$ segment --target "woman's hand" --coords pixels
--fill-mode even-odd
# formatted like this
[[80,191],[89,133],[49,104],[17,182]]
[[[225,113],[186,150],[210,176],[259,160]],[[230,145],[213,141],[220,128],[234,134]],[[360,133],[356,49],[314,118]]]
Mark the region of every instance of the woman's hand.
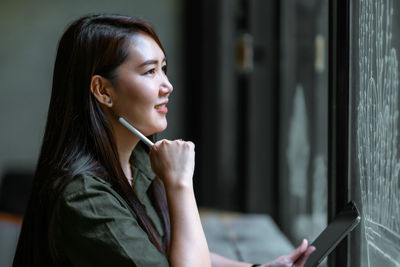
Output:
[[[272,262],[265,264],[261,265],[261,267],[302,267],[305,263],[312,252],[316,250],[314,246],[307,247],[308,245],[307,240],[303,240],[300,246],[290,254],[285,256],[281,256]],[[227,258],[221,256],[211,252],[212,266],[216,266],[243,267],[248,267],[253,264],[248,263],[231,260]]]
[[306,239],[304,239],[299,247],[290,254],[285,256],[282,256],[273,261],[273,262],[263,265],[263,267],[299,267],[303,266],[312,252],[315,251],[315,247],[312,246],[308,247],[308,243]]
[[194,144],[191,142],[187,142],[180,140],[171,141],[163,139],[157,142],[150,148],[150,154],[151,166],[155,174],[162,179],[167,189],[170,188],[174,188],[183,186],[186,187],[192,187],[192,181],[194,170]]

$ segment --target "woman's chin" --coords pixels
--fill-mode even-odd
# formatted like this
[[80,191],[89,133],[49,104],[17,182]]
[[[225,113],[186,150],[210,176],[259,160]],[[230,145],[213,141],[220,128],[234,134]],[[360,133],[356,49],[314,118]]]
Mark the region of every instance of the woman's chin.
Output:
[[167,128],[167,124],[165,124],[165,126],[159,128],[155,133],[158,133],[162,132]]
[[166,122],[163,124],[159,125],[155,127],[150,131],[149,130],[149,134],[147,133],[146,132],[146,136],[148,136],[158,133],[162,132],[167,128],[167,124]]

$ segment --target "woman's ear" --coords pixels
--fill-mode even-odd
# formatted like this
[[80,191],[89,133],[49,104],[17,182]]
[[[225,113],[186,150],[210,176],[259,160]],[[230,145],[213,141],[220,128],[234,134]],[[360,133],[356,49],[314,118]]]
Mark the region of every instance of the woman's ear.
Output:
[[99,75],[95,75],[93,76],[92,76],[90,88],[91,92],[99,103],[104,105],[107,107],[111,108],[113,104],[112,97],[112,88],[111,84],[108,80],[103,77]]

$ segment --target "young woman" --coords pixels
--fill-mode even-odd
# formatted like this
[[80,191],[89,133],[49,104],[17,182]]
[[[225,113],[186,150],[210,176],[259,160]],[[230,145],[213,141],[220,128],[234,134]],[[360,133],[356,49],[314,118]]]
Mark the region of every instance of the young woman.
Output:
[[[160,140],[150,150],[134,135],[117,121],[121,115],[147,137],[165,129],[168,98],[173,89],[166,75],[167,62],[164,50],[157,36],[148,23],[137,19],[116,15],[93,15],[80,18],[68,28],[60,40],[54,68],[52,92],[44,138],[27,209],[21,231],[13,266],[201,266],[252,266],[248,263],[235,262],[209,252],[200,221],[193,190],[192,177],[194,169],[194,146],[192,142]],[[284,256],[265,266],[302,266],[313,249],[304,243],[289,256]]]

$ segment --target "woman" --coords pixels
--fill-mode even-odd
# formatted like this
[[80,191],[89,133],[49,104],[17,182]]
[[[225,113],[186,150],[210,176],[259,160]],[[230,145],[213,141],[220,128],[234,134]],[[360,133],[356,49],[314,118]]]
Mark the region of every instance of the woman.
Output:
[[[209,252],[200,221],[193,191],[192,179],[194,168],[194,146],[191,142],[160,140],[150,150],[117,121],[121,115],[146,136],[150,136],[165,129],[168,98],[173,89],[166,76],[167,64],[164,49],[152,28],[145,21],[117,15],[94,15],[81,18],[72,24],[63,35],[59,43],[53,77],[52,93],[43,143],[32,188],[30,199],[24,219],[13,266],[212,266],[251,266],[251,264],[235,262]],[[291,266],[296,260],[301,267],[313,249],[304,242],[296,251],[266,266]]]

